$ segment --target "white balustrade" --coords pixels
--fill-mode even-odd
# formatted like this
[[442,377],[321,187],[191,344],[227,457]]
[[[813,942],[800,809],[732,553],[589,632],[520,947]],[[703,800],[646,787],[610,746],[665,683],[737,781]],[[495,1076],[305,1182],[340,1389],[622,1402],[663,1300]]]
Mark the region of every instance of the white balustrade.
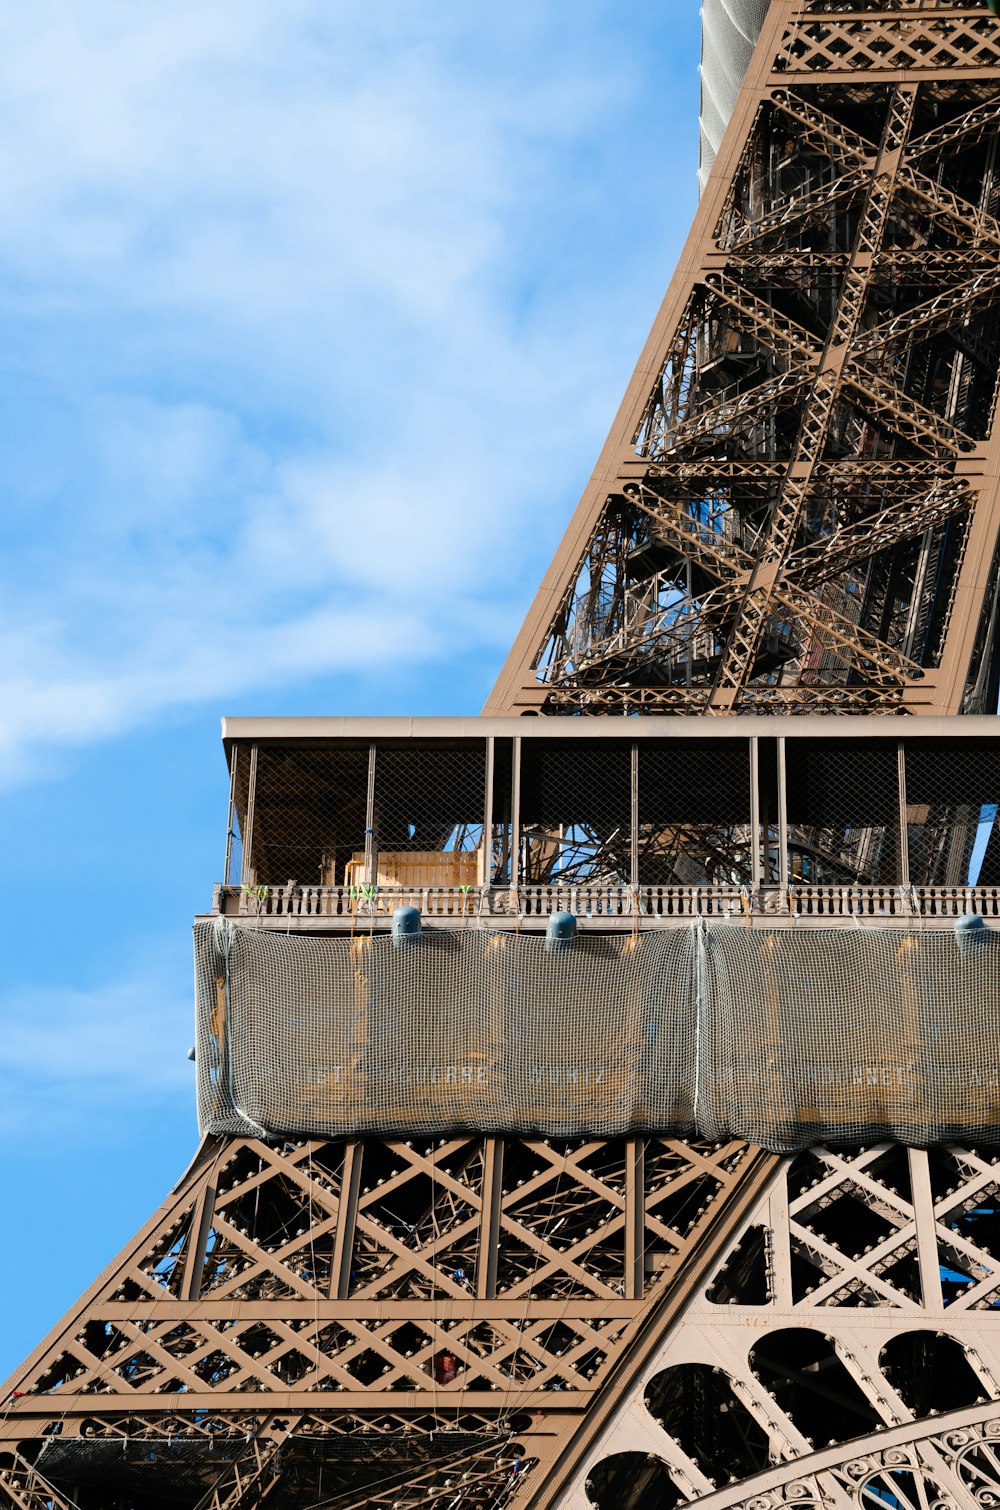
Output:
[[798,919],[874,921],[896,919],[953,919],[965,913],[1000,918],[1000,887],[944,886],[902,888],[890,885],[791,885],[788,889],[698,885],[625,886],[551,883],[515,887],[361,886],[282,885],[216,889],[216,911],[247,918],[342,921],[345,926],[371,919],[390,919],[396,907],[415,906],[426,919],[544,918],[562,910],[596,923],[635,920],[640,927],[644,921],[705,918],[726,921]]

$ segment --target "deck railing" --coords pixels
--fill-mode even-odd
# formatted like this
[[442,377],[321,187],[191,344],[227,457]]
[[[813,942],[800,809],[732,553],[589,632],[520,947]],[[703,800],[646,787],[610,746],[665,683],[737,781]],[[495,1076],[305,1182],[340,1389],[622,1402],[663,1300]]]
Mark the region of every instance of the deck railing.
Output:
[[214,911],[225,915],[302,925],[343,926],[379,920],[389,921],[397,907],[415,906],[428,921],[488,919],[530,922],[563,910],[597,925],[656,925],[657,921],[711,919],[722,922],[819,920],[869,921],[953,919],[967,913],[1000,919],[1000,887],[949,886],[907,887],[871,885],[762,887],[754,891],[734,886],[674,886],[561,885],[554,883],[513,888],[417,886],[293,886],[216,887]]

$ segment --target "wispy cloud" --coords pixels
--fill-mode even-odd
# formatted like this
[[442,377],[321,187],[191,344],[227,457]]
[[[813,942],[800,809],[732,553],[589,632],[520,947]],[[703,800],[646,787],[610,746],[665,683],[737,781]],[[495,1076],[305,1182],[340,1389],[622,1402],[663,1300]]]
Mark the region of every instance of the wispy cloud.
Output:
[[[383,4],[253,0],[181,0],[151,9],[120,0],[43,0],[0,16],[0,174],[5,186],[0,232],[0,305],[7,330],[0,376],[0,441],[6,461],[0,688],[5,712],[0,777],[15,781],[34,770],[39,750],[117,733],[182,702],[231,699],[284,682],[384,664],[400,651],[430,661],[456,642],[500,653],[524,596],[525,532],[554,543],[580,480],[565,465],[593,452],[639,330],[621,324],[632,214],[657,227],[641,161],[624,174],[613,150],[649,60],[626,44],[610,4],[505,7],[497,16],[454,0],[386,0]],[[595,268],[616,270],[595,302]],[[664,194],[662,150],[650,145]],[[689,195],[694,167],[677,166]]]
[[193,1065],[184,1057],[193,1035],[191,1002],[171,990],[173,971],[149,964],[125,978],[89,989],[54,986],[13,990],[0,995],[0,1020],[5,1024],[0,1040],[0,1133],[13,1137],[43,1127],[48,1134],[78,1131],[92,1138],[104,1128],[120,1131],[122,1124],[138,1113],[148,1122],[153,1105],[193,1106]]

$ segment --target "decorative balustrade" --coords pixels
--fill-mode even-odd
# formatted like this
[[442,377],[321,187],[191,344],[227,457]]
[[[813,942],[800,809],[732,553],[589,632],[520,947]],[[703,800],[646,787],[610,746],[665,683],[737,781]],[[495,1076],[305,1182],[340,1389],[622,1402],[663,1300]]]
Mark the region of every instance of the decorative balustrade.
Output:
[[517,887],[357,886],[288,885],[216,888],[214,911],[227,916],[258,920],[265,925],[349,927],[388,923],[397,907],[416,907],[431,924],[468,925],[477,921],[498,926],[529,925],[562,910],[599,930],[687,923],[700,919],[765,926],[858,922],[866,923],[949,922],[966,913],[1000,919],[1000,887],[952,886],[901,887],[888,885],[791,885],[787,888],[696,885],[629,886],[550,883]]

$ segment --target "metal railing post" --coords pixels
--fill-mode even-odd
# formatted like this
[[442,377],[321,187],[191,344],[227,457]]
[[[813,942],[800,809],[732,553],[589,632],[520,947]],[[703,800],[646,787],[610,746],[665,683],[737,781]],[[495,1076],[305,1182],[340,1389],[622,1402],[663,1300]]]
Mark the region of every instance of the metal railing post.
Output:
[[897,849],[898,853],[898,871],[900,884],[905,887],[909,886],[910,880],[908,840],[905,746],[901,739],[897,744],[898,808],[898,823],[899,829]]
[[777,741],[778,807],[779,885],[783,892],[787,891],[789,881],[786,764],[785,736],[778,736]]
[[257,767],[258,761],[258,746],[254,742],[251,746],[250,756],[246,829],[244,837],[241,873],[241,885],[252,885],[253,872],[252,866]]
[[486,767],[484,801],[484,824],[480,884],[488,888],[492,885],[493,873],[493,792],[495,768],[495,736],[489,735],[486,742]]
[[521,879],[520,873],[521,867],[520,844],[521,839],[520,826],[521,745],[521,736],[514,736],[512,740],[511,838],[511,851],[510,884],[512,889],[516,889]]
[[230,869],[232,861],[232,843],[236,818],[235,806],[236,798],[236,781],[240,747],[238,743],[233,746],[233,754],[230,778],[225,855],[223,874],[223,886],[230,886]]
[[755,892],[761,887],[763,874],[761,851],[761,811],[759,781],[759,736],[751,736],[749,741],[750,779],[750,834],[751,886]]
[[637,889],[639,880],[639,822],[638,812],[639,790],[639,744],[634,739],[631,744],[630,803],[630,884],[634,891]]
[[365,885],[370,887],[376,883],[373,863],[375,851],[375,839],[374,835],[375,817],[376,743],[371,741],[369,747],[365,823],[364,867],[365,875]]

